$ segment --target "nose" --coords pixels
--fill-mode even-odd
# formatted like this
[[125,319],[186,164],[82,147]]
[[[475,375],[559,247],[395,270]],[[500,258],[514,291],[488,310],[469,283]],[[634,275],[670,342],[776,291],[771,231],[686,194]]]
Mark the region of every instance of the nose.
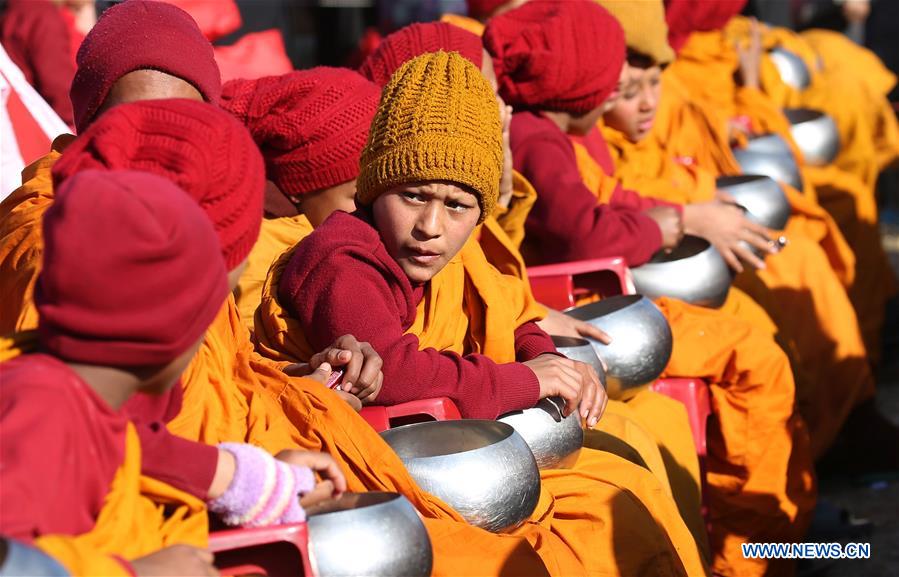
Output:
[[417,240],[424,240],[436,238],[442,235],[443,229],[443,209],[442,202],[430,201],[421,210],[416,221],[414,232]]

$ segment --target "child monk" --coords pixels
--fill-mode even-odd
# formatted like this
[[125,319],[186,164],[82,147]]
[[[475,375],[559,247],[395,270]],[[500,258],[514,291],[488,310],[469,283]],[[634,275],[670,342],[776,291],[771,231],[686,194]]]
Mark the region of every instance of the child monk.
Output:
[[[516,392],[535,385],[534,398],[540,396],[541,381],[533,382],[526,371],[543,374],[542,332],[527,326],[528,302],[518,279],[509,278],[490,268],[471,234],[483,214],[495,203],[502,164],[498,107],[490,87],[478,70],[458,54],[440,52],[417,57],[400,68],[384,92],[357,179],[357,203],[367,207],[352,215],[337,210],[271,270],[272,289],[285,308],[256,318],[270,324],[266,331],[257,328],[257,336],[275,335],[264,347],[281,358],[304,359],[312,341],[325,335],[308,329],[313,309],[330,310],[330,331],[340,324],[358,322],[385,360],[385,382],[378,403],[445,394],[454,397],[464,415],[494,417],[520,402],[523,406],[534,401]],[[590,471],[544,471],[543,483],[556,502],[552,529],[562,535],[590,572],[598,571],[600,561],[585,551],[604,547],[601,535],[592,543],[569,532],[603,516],[605,488],[612,477],[629,486],[610,461],[623,463],[612,455],[601,454],[606,465]],[[416,171],[411,165],[384,177],[387,183],[377,184],[375,158],[387,163],[403,150],[378,139],[402,106],[411,105],[423,119],[441,117],[418,88],[423,85],[456,113],[453,118],[438,120],[420,142],[409,133],[399,140],[407,142],[406,150],[427,149],[428,142],[441,142],[452,126],[463,127],[459,138],[447,140],[445,155],[479,159],[470,173],[456,170],[439,155]],[[386,246],[400,246],[399,239],[382,241],[374,224],[380,218],[381,202],[395,195],[404,202],[390,211],[419,210],[432,213],[442,232],[420,242],[439,249],[440,258],[417,259],[421,251],[407,257],[389,255]],[[642,555],[635,550],[614,556],[615,572],[642,571],[631,564]],[[673,541],[683,539],[686,530],[681,519],[672,520],[661,521]],[[449,179],[445,188],[425,188],[431,174]],[[572,505],[580,511],[561,524],[560,512]],[[537,363],[516,363],[515,331],[523,361],[536,356]],[[344,290],[362,291],[368,296],[363,303],[348,297]],[[465,276],[482,296],[464,296]],[[587,484],[576,500],[570,489],[576,479]],[[410,189],[408,201],[400,192],[415,187],[424,178],[420,200]],[[322,250],[331,252],[333,266],[323,267],[319,258]],[[469,310],[473,324],[459,323],[458,310]],[[627,477],[645,480],[646,471],[637,466]],[[503,306],[489,292],[490,286],[501,289]],[[504,375],[524,368],[514,385]],[[476,136],[485,127],[495,127],[496,133]],[[419,225],[411,222],[413,237],[420,236]],[[359,305],[367,309],[364,315],[351,311]],[[412,332],[403,336],[405,324],[412,324]],[[428,314],[415,311],[427,302]],[[313,276],[318,279],[308,287],[303,284]],[[485,326],[483,316],[485,303],[489,311]],[[565,380],[570,373],[564,370],[557,374]],[[636,522],[629,514],[619,521]],[[378,251],[366,258],[365,251]],[[384,187],[396,186],[389,194]],[[638,490],[640,500],[648,497]]]
[[[502,98],[516,109],[512,124],[512,148],[515,164],[538,190],[538,200],[528,222],[526,242],[540,243],[544,256],[556,259],[609,257],[621,250],[632,264],[640,264],[663,245],[662,234],[678,237],[678,209],[666,205],[656,219],[645,216],[646,199],[635,198],[629,206],[613,200],[621,187],[613,183],[601,190],[584,184],[568,133],[588,133],[603,112],[603,103],[616,86],[624,57],[624,36],[615,19],[593,2],[533,2],[489,20],[483,42],[493,56]],[[806,435],[801,420],[794,413],[794,386],[787,359],[768,332],[720,311],[695,307],[670,299],[659,299],[674,333],[674,351],[665,375],[701,377],[709,382],[714,399],[707,476],[712,548],[715,570],[765,572],[767,563],[745,562],[739,544],[748,540],[801,540],[815,498]],[[741,432],[738,424],[748,418],[768,432],[762,437]],[[652,429],[652,410],[636,406]],[[665,444],[666,431],[655,429],[661,444]],[[559,252],[546,252],[548,245]]]
[[[813,456],[818,457],[830,443],[851,410],[864,397],[863,393],[871,384],[864,346],[851,303],[819,244],[804,234],[801,213],[788,226],[786,234],[790,242],[780,253],[767,257],[765,270],[737,275],[736,284],[759,296],[762,304],[775,320],[781,333],[785,333],[798,348],[799,363],[795,367],[798,407],[809,427]],[[663,3],[659,1],[638,3],[602,2],[624,27],[628,46],[628,60],[621,92],[613,108],[604,114],[602,132],[615,160],[615,176],[627,187],[647,196],[680,203],[708,201],[716,197],[715,175],[701,167],[679,164],[656,140],[649,137],[660,100],[665,98],[661,80],[662,68],[675,57],[668,43]],[[778,298],[765,298],[765,287],[752,287],[760,279]]]
[[205,513],[197,500],[168,486],[156,486],[157,491],[168,498],[175,517],[196,517],[177,532],[166,532],[161,510],[142,502],[140,446],[135,430],[120,408],[135,393],[160,394],[173,386],[197,349],[205,331],[229,293],[215,233],[205,215],[185,193],[162,177],[127,171],[103,172],[89,171],[72,178],[58,192],[56,202],[44,217],[45,263],[37,282],[36,304],[39,318],[37,351],[2,363],[3,389],[0,423],[3,429],[0,534],[32,542],[62,563],[72,575],[218,574],[211,565],[212,555],[188,545],[205,545]]

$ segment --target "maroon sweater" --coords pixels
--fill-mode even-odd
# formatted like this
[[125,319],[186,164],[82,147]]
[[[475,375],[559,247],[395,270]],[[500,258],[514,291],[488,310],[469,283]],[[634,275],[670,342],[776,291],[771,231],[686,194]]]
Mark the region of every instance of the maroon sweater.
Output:
[[504,413],[533,406],[539,398],[539,385],[535,375],[523,362],[542,354],[556,352],[551,339],[531,321],[515,329],[516,363],[499,364],[480,354],[461,355],[431,348],[419,350],[419,337],[405,332],[415,320],[417,306],[424,295],[425,285],[414,286],[387,251],[377,232],[363,212],[349,214],[337,211],[301,243],[283,273],[278,290],[279,300],[288,312],[298,320],[311,347],[319,351],[343,334],[352,334],[361,341],[368,341],[382,357],[384,380],[378,403],[388,405],[423,398],[444,396],[454,400],[464,417],[493,419]]
[[0,398],[0,475],[0,534],[25,541],[49,534],[79,535],[92,530],[109,491],[116,472],[124,460],[127,419],[122,413],[113,409],[64,363],[54,357],[38,353],[23,355],[0,365],[2,376],[2,394]]
[[514,166],[537,190],[538,198],[526,222],[526,234],[529,247],[536,247],[543,262],[556,262],[622,256],[633,266],[645,263],[662,245],[661,233],[656,223],[641,211],[654,206],[675,206],[663,202],[641,198],[639,194],[618,187],[609,204],[598,204],[595,196],[584,184],[580,175],[574,150],[567,136],[550,120],[534,112],[516,112],[513,116],[510,135]]

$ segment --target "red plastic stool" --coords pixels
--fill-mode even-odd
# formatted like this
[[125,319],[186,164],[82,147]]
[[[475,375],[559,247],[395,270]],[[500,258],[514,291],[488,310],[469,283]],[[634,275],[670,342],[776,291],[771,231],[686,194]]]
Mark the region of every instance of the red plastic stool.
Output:
[[215,565],[223,575],[249,575],[314,577],[308,550],[308,535],[306,523],[300,523],[268,527],[248,528],[220,531],[210,534],[209,543],[209,550],[215,553]]
[[527,272],[532,291],[538,302],[558,310],[564,310],[576,305],[579,298],[591,294],[610,296],[620,294],[633,294],[635,290],[631,274],[624,259],[620,257],[587,260],[528,267]]
[[708,386],[703,380],[691,378],[667,378],[657,380],[650,388],[654,391],[681,402],[687,410],[688,416],[698,455],[701,459],[705,457],[707,453],[706,433],[708,417],[711,413]]
[[433,420],[440,421],[462,419],[461,415],[453,401],[445,397],[439,397],[412,401],[390,406],[374,406],[364,407],[360,414],[376,431],[380,432],[389,429],[393,426]]

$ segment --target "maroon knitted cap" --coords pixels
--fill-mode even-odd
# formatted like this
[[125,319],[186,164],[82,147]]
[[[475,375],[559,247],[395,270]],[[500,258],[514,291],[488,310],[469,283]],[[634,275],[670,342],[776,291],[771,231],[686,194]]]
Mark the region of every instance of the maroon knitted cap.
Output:
[[201,93],[207,102],[217,103],[221,93],[221,79],[210,42],[205,38],[195,22],[184,10],[164,2],[149,0],[127,0],[106,10],[82,43],[76,57],[77,69],[70,91],[77,131],[84,131],[106,98],[113,84],[124,75],[135,70],[150,69],[161,71],[189,82]]
[[268,178],[285,194],[299,195],[338,185],[357,178],[359,171],[359,159],[368,137],[370,125],[378,105],[381,90],[375,84],[350,69],[319,67],[253,80],[237,80],[226,83],[223,90],[222,107],[232,113],[247,126],[265,158]]
[[78,172],[88,169],[139,170],[168,178],[195,199],[206,212],[219,236],[222,254],[229,271],[246,259],[258,236],[261,224],[265,178],[263,161],[258,149],[246,129],[228,113],[213,105],[186,99],[170,99],[132,102],[116,106],[105,113],[71,143],[55,164],[52,171],[55,186]]
[[382,87],[386,85],[395,71],[406,62],[422,54],[443,50],[449,52],[456,51],[480,69],[482,65],[483,53],[481,38],[468,31],[444,22],[430,22],[409,25],[386,37],[360,67],[359,72]]
[[669,42],[675,50],[680,50],[693,32],[715,31],[722,28],[745,7],[747,0],[717,0],[713,2],[706,0],[665,0],[666,21],[669,27]]
[[474,18],[485,18],[489,17],[499,8],[510,2],[512,0],[466,0],[467,9],[468,15]]
[[578,115],[587,113],[601,105],[617,86],[625,57],[625,35],[618,21],[593,0],[532,0],[520,7],[492,18],[487,25],[483,39],[485,48],[492,55],[498,82],[498,92],[506,103],[516,108],[560,111]]
[[219,243],[207,217],[190,197],[166,178],[141,172],[88,170],[75,175],[59,187],[52,205],[43,217],[43,267],[35,285],[35,302],[39,317],[39,338],[44,348],[67,361],[114,366],[142,366],[165,365],[189,349],[205,332],[229,294],[224,264],[219,255]]

